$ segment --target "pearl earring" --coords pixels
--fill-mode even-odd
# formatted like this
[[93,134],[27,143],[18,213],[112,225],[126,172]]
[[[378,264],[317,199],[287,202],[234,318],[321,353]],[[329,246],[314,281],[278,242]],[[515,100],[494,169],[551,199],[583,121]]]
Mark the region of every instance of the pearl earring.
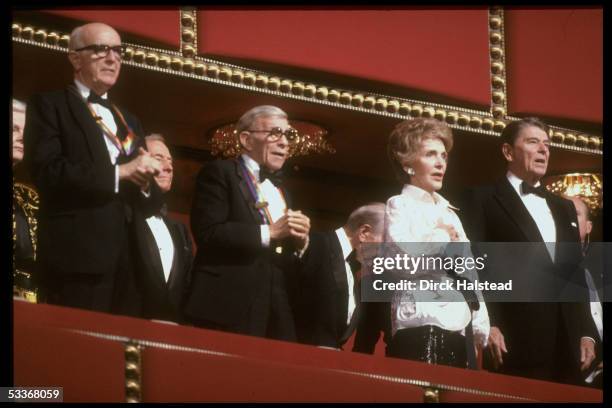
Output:
[[409,167],[405,169],[406,173],[410,176],[414,176],[415,174],[415,172],[413,168],[411,167]]

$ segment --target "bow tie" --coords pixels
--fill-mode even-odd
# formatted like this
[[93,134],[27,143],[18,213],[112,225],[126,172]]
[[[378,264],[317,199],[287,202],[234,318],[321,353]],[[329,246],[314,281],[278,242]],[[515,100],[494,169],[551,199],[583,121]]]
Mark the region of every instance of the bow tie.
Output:
[[105,107],[110,110],[113,111],[111,102],[107,99],[105,99],[95,93],[95,92],[91,91],[87,99],[87,101],[91,103],[95,103]]
[[262,183],[267,179],[268,179],[277,187],[278,187],[282,184],[283,178],[283,172],[280,170],[274,172],[270,172],[267,168],[261,166],[260,171],[260,183]]
[[534,187],[527,183],[527,182],[523,181],[521,184],[521,190],[522,194],[534,194],[539,196],[543,198],[545,198],[545,194],[546,190],[544,186],[543,185],[537,186],[539,187]]
[[346,260],[350,267],[353,274],[354,275],[355,275],[359,272],[361,268],[361,264],[357,259],[355,250],[354,250],[347,256]]

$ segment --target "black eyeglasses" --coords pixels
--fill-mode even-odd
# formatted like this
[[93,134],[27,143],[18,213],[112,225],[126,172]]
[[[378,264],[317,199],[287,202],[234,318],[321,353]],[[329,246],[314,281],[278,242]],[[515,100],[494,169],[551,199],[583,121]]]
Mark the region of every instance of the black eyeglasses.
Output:
[[246,131],[254,133],[267,133],[267,141],[272,142],[277,141],[284,135],[290,143],[296,140],[298,136],[298,131],[293,128],[289,128],[284,131],[280,127],[275,127],[269,130],[253,130],[247,129]]
[[94,44],[86,46],[73,50],[77,52],[82,51],[91,50],[94,56],[101,58],[106,57],[110,51],[114,52],[117,57],[121,59],[125,52],[125,45],[111,46],[104,44]]

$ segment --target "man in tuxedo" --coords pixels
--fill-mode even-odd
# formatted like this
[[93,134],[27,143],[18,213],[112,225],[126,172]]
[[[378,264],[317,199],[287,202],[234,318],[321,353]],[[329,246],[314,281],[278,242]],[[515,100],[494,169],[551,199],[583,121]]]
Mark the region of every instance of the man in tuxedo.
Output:
[[[597,331],[596,357],[597,363],[595,368],[603,370],[603,313],[602,304],[603,276],[597,271],[592,271],[584,267],[585,278],[589,291],[590,309],[591,315]],[[580,239],[582,245],[583,253],[586,257],[589,247],[589,237],[593,227],[588,206],[578,195],[571,197],[565,197],[572,201],[576,209]],[[589,379],[589,385],[593,385],[601,387],[602,377],[597,377],[595,381],[590,381],[589,377],[593,370],[588,370],[585,374],[586,378]]]
[[[531,242],[528,257],[525,253],[507,260],[517,280],[539,273],[549,283],[559,276],[577,276],[581,259],[576,213],[572,203],[545,190],[539,181],[546,173],[550,152],[550,142],[547,126],[537,118],[526,118],[508,124],[501,135],[502,153],[507,163],[507,174],[492,186],[485,186],[469,191],[459,213],[468,236],[473,243],[486,242]],[[491,367],[502,373],[561,382],[575,382],[579,375],[579,371],[588,368],[594,358],[595,331],[588,313],[588,298],[583,303],[535,302],[523,302],[487,303],[491,324],[488,346]],[[473,245],[475,256],[479,250]],[[495,270],[488,272],[495,276]],[[549,288],[538,288],[543,291]]]
[[[362,257],[362,243],[380,243],[383,239],[385,203],[372,203],[358,208],[351,213],[345,225],[333,231],[312,234],[309,247],[304,256],[301,272],[297,311],[298,315],[296,323],[299,341],[309,344],[340,349],[358,326],[362,312],[366,304],[360,302],[360,273]],[[376,341],[379,334],[377,330]]]
[[[192,262],[192,242],[187,228],[183,223],[173,220],[167,216],[167,209],[165,203],[155,213],[146,218],[138,214],[134,219],[134,239],[138,247],[138,268],[139,282],[143,298],[143,317],[182,323],[181,313],[181,307],[186,295]],[[161,169],[155,180],[163,194],[167,194],[172,187],[173,175],[173,159],[162,135],[158,134],[152,134],[145,137],[148,152],[159,161]]]
[[243,153],[236,159],[218,160],[205,164],[197,178],[191,214],[191,227],[197,247],[189,293],[184,311],[187,319],[197,326],[284,340],[295,341],[295,332],[293,314],[289,302],[288,283],[294,279],[292,275],[299,257],[307,247],[310,221],[303,213],[292,210],[288,194],[281,185],[280,171],[288,157],[290,141],[296,137],[295,130],[290,128],[286,113],[277,107],[265,105],[253,108],[243,115],[234,127]]
[[68,57],[73,68],[74,82],[62,90],[34,95],[28,105],[24,138],[26,163],[40,196],[38,256],[42,296],[50,303],[106,312],[138,314],[130,244],[128,233],[135,207],[145,211],[159,202],[160,192],[151,178],[159,172],[159,163],[145,150],[141,125],[137,119],[108,100],[107,93],[117,81],[121,65],[122,48],[120,36],[112,27],[99,23],[91,23],[76,28],[71,34]]

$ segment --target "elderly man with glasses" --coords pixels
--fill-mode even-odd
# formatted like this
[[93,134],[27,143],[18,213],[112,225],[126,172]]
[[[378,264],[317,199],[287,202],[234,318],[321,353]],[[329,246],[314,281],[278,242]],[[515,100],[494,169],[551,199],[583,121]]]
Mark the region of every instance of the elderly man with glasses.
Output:
[[258,106],[245,113],[236,124],[235,130],[243,152],[237,159],[217,160],[206,164],[197,177],[191,216],[191,227],[197,246],[197,252],[192,272],[192,280],[184,311],[187,319],[197,326],[289,341],[296,340],[294,321],[290,305],[290,282],[294,282],[293,273],[297,262],[307,247],[310,222],[307,216],[292,209],[288,194],[282,186],[279,173],[288,157],[290,142],[297,134],[289,125],[286,113],[274,106]]
[[135,211],[149,212],[160,205],[161,193],[152,178],[160,172],[160,164],[146,151],[141,125],[135,117],[109,100],[108,91],[116,84],[121,68],[122,47],[120,36],[112,27],[99,23],[91,23],[75,28],[71,34],[68,57],[73,69],[74,81],[64,89],[35,95],[28,104],[24,139],[25,149],[25,163],[40,194],[38,257],[41,283],[41,297],[50,303],[105,312],[137,315],[141,311],[134,278],[129,235]]

